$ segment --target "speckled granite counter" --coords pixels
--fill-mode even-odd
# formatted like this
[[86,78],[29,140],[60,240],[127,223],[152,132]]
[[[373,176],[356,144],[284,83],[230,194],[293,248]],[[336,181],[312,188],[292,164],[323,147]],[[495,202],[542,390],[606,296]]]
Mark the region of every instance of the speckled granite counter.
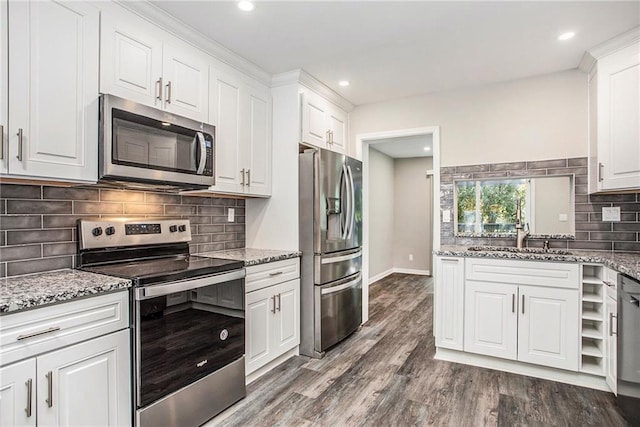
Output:
[[527,260],[567,262],[590,263],[597,263],[602,264],[636,279],[640,281],[640,253],[598,251],[578,250],[570,250],[570,255],[557,254],[551,253],[539,253],[491,251],[472,251],[468,250],[468,246],[442,246],[440,250],[433,252],[437,255],[444,256],[471,257],[493,258]]
[[250,266],[288,259],[300,257],[302,252],[295,250],[286,251],[280,250],[241,248],[243,249],[238,249],[218,251],[202,253],[196,255],[207,257],[244,261],[245,266]]
[[0,279],[0,314],[5,314],[25,309],[71,300],[75,298],[93,295],[127,288],[131,286],[130,280],[75,270],[66,269],[58,271]]

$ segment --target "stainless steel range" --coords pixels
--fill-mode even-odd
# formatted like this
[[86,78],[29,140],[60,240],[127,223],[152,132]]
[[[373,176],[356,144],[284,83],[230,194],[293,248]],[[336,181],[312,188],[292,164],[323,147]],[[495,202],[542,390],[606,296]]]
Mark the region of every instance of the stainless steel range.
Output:
[[199,426],[246,395],[244,362],[245,328],[244,299],[244,264],[238,261],[191,256],[188,245],[191,235],[189,221],[184,219],[140,220],[87,220],[78,221],[79,245],[79,265],[81,269],[97,273],[132,279],[131,304],[135,422],[136,426],[157,426],[162,425]]

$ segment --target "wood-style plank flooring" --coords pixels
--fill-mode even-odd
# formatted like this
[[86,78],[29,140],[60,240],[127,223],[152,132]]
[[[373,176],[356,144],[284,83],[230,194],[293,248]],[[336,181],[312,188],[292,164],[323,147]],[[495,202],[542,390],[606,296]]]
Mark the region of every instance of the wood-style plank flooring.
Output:
[[432,359],[435,351],[432,329],[432,279],[421,276],[394,274],[370,286],[370,319],[355,334],[328,352],[321,361],[302,356],[294,357],[248,386],[247,397],[210,422],[205,426],[414,426],[435,425],[458,426],[542,426],[622,426],[626,425],[617,408],[612,394],[575,386]]

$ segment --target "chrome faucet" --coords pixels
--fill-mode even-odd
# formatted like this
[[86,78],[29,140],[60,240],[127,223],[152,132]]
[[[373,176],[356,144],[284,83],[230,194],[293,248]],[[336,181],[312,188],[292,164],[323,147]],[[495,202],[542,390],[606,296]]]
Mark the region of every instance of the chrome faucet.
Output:
[[516,245],[517,249],[522,249],[524,244],[525,240],[530,233],[528,223],[525,228],[525,226],[522,222],[522,218],[521,199],[517,199],[516,214],[516,226],[515,224],[516,232],[516,239],[517,237]]

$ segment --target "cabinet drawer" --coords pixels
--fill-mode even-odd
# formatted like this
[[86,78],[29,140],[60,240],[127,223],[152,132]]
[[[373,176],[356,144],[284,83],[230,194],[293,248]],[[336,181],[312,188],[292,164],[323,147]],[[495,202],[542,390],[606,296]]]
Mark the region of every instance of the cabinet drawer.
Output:
[[253,266],[246,267],[246,292],[250,292],[300,277],[299,257],[290,259]]
[[129,326],[128,291],[122,291],[103,295],[2,316],[0,327],[0,364],[4,365],[22,359],[126,328]]
[[465,264],[465,279],[471,280],[500,283],[518,284],[575,289],[579,288],[579,264],[515,260],[467,258]]

